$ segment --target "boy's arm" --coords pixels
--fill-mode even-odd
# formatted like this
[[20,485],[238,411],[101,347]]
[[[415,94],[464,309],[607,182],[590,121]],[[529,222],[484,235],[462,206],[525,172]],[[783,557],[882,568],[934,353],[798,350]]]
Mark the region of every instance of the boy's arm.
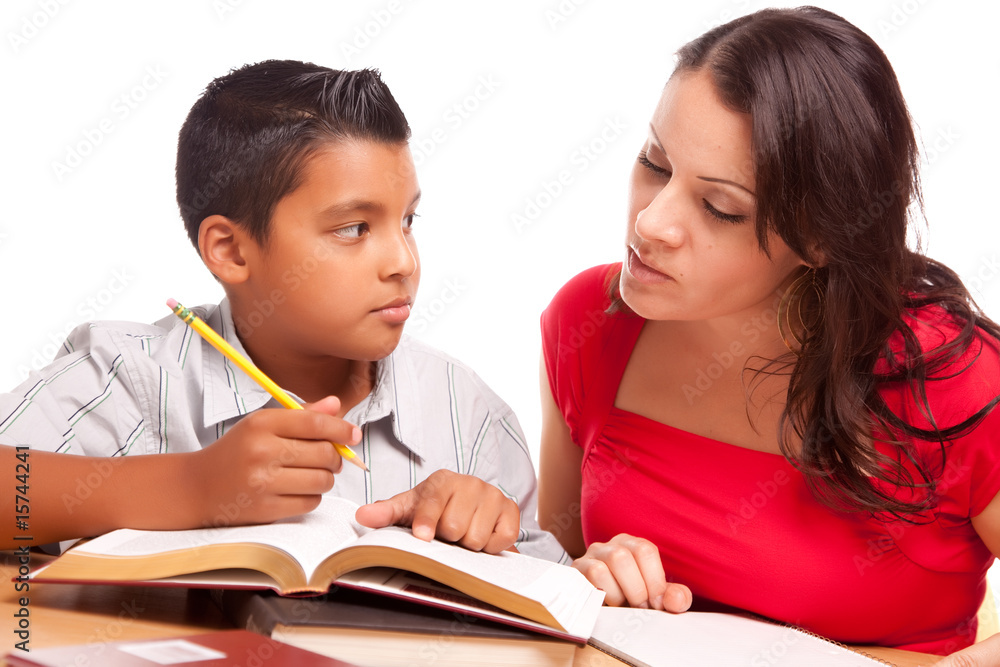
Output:
[[[33,544],[43,544],[74,538],[93,536],[126,526],[156,529],[190,528],[198,523],[197,499],[188,470],[191,454],[172,454],[114,458],[88,457],[0,446],[0,469],[8,478],[0,488],[0,524],[7,530],[0,530],[0,548],[6,549]],[[18,463],[25,465],[25,485],[26,496],[20,493],[15,475]]]
[[[96,535],[118,528],[161,529],[183,529],[268,522],[310,511],[319,504],[321,494],[331,489],[342,462],[331,441],[353,444],[360,440],[360,430],[335,416],[340,402],[332,396],[302,410],[268,409],[250,414],[209,447],[194,452],[106,458],[69,455],[0,445],[0,472],[9,471],[8,481],[0,485],[0,527],[0,549]],[[17,464],[27,465],[27,503],[18,499]],[[25,531],[17,529],[17,515],[27,515]],[[14,512],[17,505],[27,505],[27,512]],[[30,536],[30,541],[13,539],[15,535]]]

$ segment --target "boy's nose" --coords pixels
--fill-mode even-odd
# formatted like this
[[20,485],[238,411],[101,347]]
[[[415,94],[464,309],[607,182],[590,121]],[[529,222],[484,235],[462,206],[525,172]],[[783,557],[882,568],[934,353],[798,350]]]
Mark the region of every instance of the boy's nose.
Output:
[[406,277],[413,275],[417,268],[418,262],[415,247],[410,247],[413,242],[401,232],[392,238],[386,251],[384,264],[386,277],[391,277],[395,276]]

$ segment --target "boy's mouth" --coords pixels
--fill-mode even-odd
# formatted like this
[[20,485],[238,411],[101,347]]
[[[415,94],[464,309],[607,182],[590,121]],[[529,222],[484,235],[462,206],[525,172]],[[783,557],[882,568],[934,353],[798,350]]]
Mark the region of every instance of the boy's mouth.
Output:
[[412,300],[409,298],[396,298],[371,312],[388,322],[394,324],[402,324],[407,320],[410,314]]

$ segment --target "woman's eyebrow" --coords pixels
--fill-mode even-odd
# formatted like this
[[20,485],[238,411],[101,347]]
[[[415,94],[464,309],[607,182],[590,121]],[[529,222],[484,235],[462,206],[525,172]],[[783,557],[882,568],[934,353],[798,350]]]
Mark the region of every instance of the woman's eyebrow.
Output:
[[[698,176],[699,179],[708,182],[716,183],[734,186],[743,190],[755,198],[756,196],[754,192],[742,184],[728,180],[719,178],[704,176]],[[651,140],[656,147],[665,155],[667,154],[660,141],[655,129],[650,122],[649,127]]]

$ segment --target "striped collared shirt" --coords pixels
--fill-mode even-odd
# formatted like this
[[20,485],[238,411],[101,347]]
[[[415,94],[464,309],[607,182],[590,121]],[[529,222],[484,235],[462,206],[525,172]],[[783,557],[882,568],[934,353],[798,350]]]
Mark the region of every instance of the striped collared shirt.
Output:
[[[90,456],[117,456],[195,451],[217,440],[245,415],[260,408],[281,406],[261,387],[176,317],[171,315],[152,325],[122,322],[98,322],[82,325],[71,333],[55,361],[0,398],[0,445],[27,445],[34,449]],[[521,524],[517,546],[522,553],[564,562],[570,560],[552,535],[540,529],[535,518],[537,503],[534,470],[522,431],[511,409],[467,366],[405,335],[395,351],[378,363],[373,391],[347,413],[346,420],[362,428],[363,439],[354,449],[370,471],[344,464],[330,493],[362,504],[389,497],[413,487],[439,468],[476,476],[494,485],[521,507]],[[227,300],[219,305],[191,309],[244,355],[245,351],[235,332]]]

